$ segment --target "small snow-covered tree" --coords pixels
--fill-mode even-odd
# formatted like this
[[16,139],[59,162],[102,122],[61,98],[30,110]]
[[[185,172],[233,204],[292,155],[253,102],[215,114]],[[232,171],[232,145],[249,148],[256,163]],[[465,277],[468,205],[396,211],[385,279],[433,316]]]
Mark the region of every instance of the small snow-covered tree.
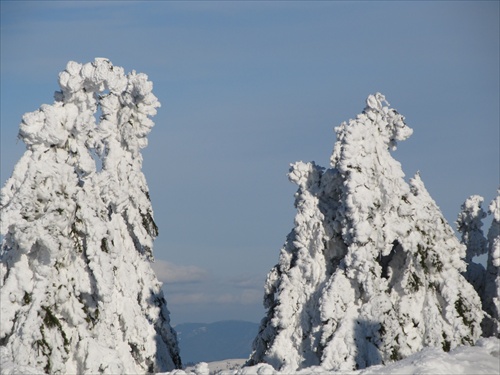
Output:
[[472,195],[462,205],[456,222],[458,231],[461,233],[461,241],[466,247],[466,253],[465,260],[467,264],[467,269],[464,275],[468,281],[472,284],[479,295],[483,295],[485,270],[483,266],[473,261],[474,256],[482,255],[488,252],[488,242],[483,233],[482,228],[483,224],[482,220],[487,216],[486,212],[482,209],[482,205],[484,198],[477,195]]
[[483,323],[484,336],[495,336],[500,338],[500,190],[499,188],[496,198],[492,200],[489,206],[489,212],[492,216],[492,221],[491,226],[488,232],[488,244],[489,253],[486,272],[484,290],[482,297],[484,311],[488,314]]
[[318,364],[328,369],[347,371],[403,358],[427,346],[437,346],[447,350],[465,343],[472,343],[479,337],[482,314],[479,296],[461,274],[466,268],[461,258],[465,255],[465,246],[461,245],[417,175],[406,184],[400,164],[389,155],[396,143],[409,137],[412,132],[401,115],[389,107],[382,94],[368,96],[366,109],[355,119],[336,128],[337,139],[331,160],[332,168],[324,170],[313,163],[295,163],[291,169],[288,177],[299,186],[295,203],[297,210],[295,225],[280,253],[279,263],[271,270],[266,281],[264,302],[268,312],[261,324],[248,365],[266,362],[287,373]]
[[0,258],[1,283],[0,302],[2,321],[0,332],[0,347],[3,360],[7,359],[19,366],[30,366],[52,373],[140,373],[170,370],[181,366],[175,333],[169,323],[169,314],[160,286],[151,267],[153,239],[157,234],[145,179],[141,171],[142,161],[140,149],[147,145],[146,137],[154,123],[148,118],[155,114],[159,103],[151,91],[152,85],[144,74],[125,74],[122,68],[114,66],[105,58],[82,65],[71,61],[59,77],[61,92],[56,92],[54,105],[44,105],[37,111],[24,115],[19,134],[28,148],[1,192],[1,233],[4,237]]

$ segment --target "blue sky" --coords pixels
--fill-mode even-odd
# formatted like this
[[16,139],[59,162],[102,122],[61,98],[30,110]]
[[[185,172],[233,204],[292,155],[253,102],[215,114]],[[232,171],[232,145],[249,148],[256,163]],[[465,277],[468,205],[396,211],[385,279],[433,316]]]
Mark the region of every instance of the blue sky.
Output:
[[147,74],[162,105],[156,117],[148,148],[144,150],[144,167],[161,236],[155,241],[156,269],[165,286],[173,323],[243,319],[257,322],[265,315],[261,303],[266,272],[277,262],[280,248],[293,225],[295,188],[285,177],[291,162],[313,160],[326,168],[335,140],[333,128],[362,111],[367,96],[378,91],[384,93],[391,105],[404,115],[414,134],[393,153],[409,178],[419,170],[426,187],[452,225],[464,200],[471,194],[482,194],[489,203],[499,185],[499,90],[499,24],[499,1],[388,1],[248,2],[86,1],[1,1],[0,47],[1,85],[1,166],[0,175],[3,185],[25,148],[16,138],[21,115],[53,101],[53,92],[58,89],[57,76],[70,59],[82,63],[106,56],[116,65]]

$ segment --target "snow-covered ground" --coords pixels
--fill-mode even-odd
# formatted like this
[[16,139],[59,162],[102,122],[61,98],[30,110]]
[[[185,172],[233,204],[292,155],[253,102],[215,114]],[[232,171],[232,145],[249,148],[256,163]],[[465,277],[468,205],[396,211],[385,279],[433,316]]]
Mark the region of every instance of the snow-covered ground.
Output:
[[[382,375],[439,374],[465,374],[500,374],[500,340],[496,338],[479,339],[475,346],[461,346],[447,353],[437,348],[427,348],[400,361],[385,366],[381,365],[374,366],[361,370],[349,372],[350,375],[373,375],[378,374]],[[269,365],[265,364],[242,368],[241,365],[246,361],[243,359],[232,359],[228,360],[209,363],[201,363],[196,366],[181,370],[166,373],[162,375],[206,375],[210,374],[227,375],[249,375],[253,374],[278,375],[282,374]],[[318,374],[326,375],[341,374],[338,372],[333,372],[318,366],[297,371],[295,375]]]
[[[381,365],[374,366],[361,370],[349,372],[350,375],[383,375],[438,374],[448,375],[495,374],[500,374],[500,339],[495,338],[479,339],[475,346],[464,346],[456,348],[448,353],[435,348],[427,348],[400,361],[385,366]],[[157,375],[210,375],[214,374],[223,375],[279,375],[283,374],[266,364],[261,364],[249,367],[241,368],[246,359],[229,359],[227,360],[208,363],[200,363],[195,366],[180,370],[158,374]],[[3,356],[0,365],[2,375],[27,374],[38,374],[44,372],[33,368],[16,366],[12,363],[3,362]],[[304,369],[297,371],[295,375],[321,374],[326,375],[339,375],[339,372],[333,372],[318,366]]]
[[187,367],[184,371],[180,371],[179,374],[180,375],[184,373],[191,374],[206,374],[207,368],[210,374],[227,373],[231,374],[235,372],[241,368],[248,359],[225,359],[225,360],[209,362],[208,363],[202,362],[194,366]]

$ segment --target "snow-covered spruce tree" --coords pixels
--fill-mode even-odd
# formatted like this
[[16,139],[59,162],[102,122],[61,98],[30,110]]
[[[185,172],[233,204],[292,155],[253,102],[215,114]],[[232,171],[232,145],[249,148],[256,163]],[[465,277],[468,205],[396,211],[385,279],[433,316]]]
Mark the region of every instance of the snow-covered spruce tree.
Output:
[[[114,66],[106,59],[97,59],[92,63],[82,65],[71,61],[59,76],[60,92],[56,92],[55,103],[23,116],[19,135],[28,148],[1,192],[1,233],[4,237],[0,258],[1,283],[0,304],[1,314],[0,345],[2,360],[14,362],[20,368],[30,366],[51,373],[140,373],[170,370],[181,366],[175,332],[170,327],[168,310],[158,281],[151,267],[153,239],[157,234],[146,182],[141,170],[142,160],[140,149],[147,145],[146,136],[154,124],[149,117],[155,114],[159,103],[151,92],[152,85],[144,74],[125,74],[122,68]],[[103,114],[96,122],[96,114]]]
[[462,205],[461,209],[456,222],[458,231],[461,233],[461,241],[466,247],[466,251],[465,260],[467,265],[467,269],[464,275],[468,281],[472,284],[479,295],[483,294],[484,285],[485,269],[482,265],[474,262],[473,257],[488,253],[488,242],[483,233],[481,228],[483,224],[482,220],[487,216],[485,211],[482,209],[483,197],[476,195],[472,195]]
[[491,226],[488,232],[489,253],[486,272],[484,290],[482,297],[483,305],[484,310],[488,315],[483,322],[483,333],[485,337],[493,336],[500,337],[500,188],[497,193],[497,197],[489,204],[489,212],[492,216],[492,221]]
[[389,155],[397,142],[406,139],[412,132],[400,114],[390,108],[381,94],[368,96],[366,109],[355,119],[336,128],[337,138],[331,161],[332,167],[325,170],[312,163],[296,163],[290,168],[289,179],[299,185],[295,203],[297,210],[295,225],[280,253],[279,263],[267,275],[264,301],[267,312],[254,343],[254,349],[247,365],[265,362],[287,373],[319,364],[327,369],[345,371],[400,359],[431,345],[449,350],[461,344],[472,344],[481,334],[480,324],[482,316],[480,299],[474,289],[461,274],[465,269],[465,246],[461,245],[417,175],[406,184],[400,164]]

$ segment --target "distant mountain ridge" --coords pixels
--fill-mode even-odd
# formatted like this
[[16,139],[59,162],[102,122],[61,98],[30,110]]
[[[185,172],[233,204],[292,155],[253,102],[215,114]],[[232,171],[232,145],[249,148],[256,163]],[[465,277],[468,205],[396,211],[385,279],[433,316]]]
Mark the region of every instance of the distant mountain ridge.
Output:
[[180,349],[181,358],[184,365],[192,363],[219,361],[227,359],[242,358],[248,358],[252,347],[252,343],[258,332],[259,324],[245,321],[229,320],[210,323],[185,323],[175,326]]

